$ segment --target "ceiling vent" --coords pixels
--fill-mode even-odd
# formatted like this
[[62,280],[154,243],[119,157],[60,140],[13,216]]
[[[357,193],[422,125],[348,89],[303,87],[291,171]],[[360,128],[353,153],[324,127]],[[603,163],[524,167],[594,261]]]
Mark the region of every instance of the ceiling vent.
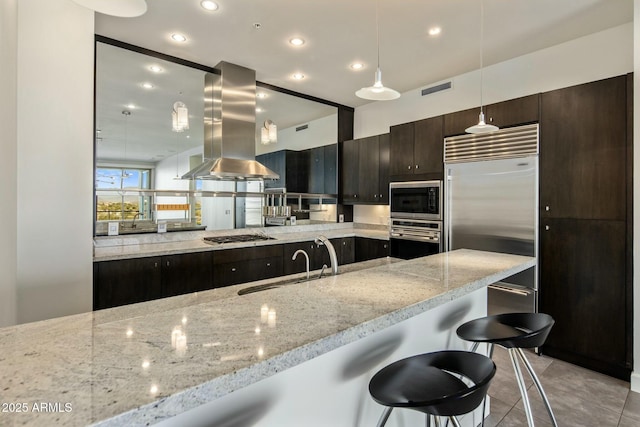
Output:
[[421,94],[423,96],[450,89],[452,88],[452,83],[453,82],[449,81],[448,82],[442,83],[428,88],[422,89]]
[[308,124],[304,124],[306,125],[303,125],[296,127],[296,132],[297,132],[308,129],[309,125]]

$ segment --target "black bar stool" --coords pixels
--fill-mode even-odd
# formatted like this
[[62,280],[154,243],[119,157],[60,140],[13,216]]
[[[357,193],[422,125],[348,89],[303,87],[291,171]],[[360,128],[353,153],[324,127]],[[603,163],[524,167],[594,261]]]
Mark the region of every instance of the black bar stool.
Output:
[[489,354],[491,358],[494,343],[507,349],[515,372],[517,381],[522,397],[528,424],[531,427],[535,426],[526,387],[518,359],[520,359],[531,376],[551,419],[553,426],[557,427],[557,423],[547,397],[538,378],[526,357],[523,348],[534,348],[543,345],[555,321],[551,316],[543,313],[506,313],[472,320],[461,325],[457,330],[457,335],[467,341],[474,342],[472,351],[476,350],[479,343],[489,343]]
[[431,415],[449,417],[455,427],[461,426],[455,417],[472,411],[484,401],[490,382],[496,371],[496,366],[491,359],[478,353],[459,351],[442,351],[413,356],[395,362],[383,368],[374,375],[369,384],[369,391],[375,401],[386,407],[378,422],[378,427],[384,426],[394,408],[409,408],[427,414],[427,425],[430,426]]

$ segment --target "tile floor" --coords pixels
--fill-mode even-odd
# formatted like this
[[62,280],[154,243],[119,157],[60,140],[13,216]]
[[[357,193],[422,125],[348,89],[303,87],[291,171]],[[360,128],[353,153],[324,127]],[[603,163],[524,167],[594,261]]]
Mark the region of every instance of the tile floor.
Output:
[[[625,427],[640,426],[640,394],[629,391],[629,383],[564,362],[547,357],[527,353],[528,358],[540,380],[556,417],[559,427]],[[506,350],[496,346],[493,359],[499,368],[488,391],[491,398],[491,414],[485,421],[485,427],[505,427],[526,426],[527,422],[510,359]],[[552,425],[539,395],[530,377],[525,372],[534,419],[536,426],[547,427]]]

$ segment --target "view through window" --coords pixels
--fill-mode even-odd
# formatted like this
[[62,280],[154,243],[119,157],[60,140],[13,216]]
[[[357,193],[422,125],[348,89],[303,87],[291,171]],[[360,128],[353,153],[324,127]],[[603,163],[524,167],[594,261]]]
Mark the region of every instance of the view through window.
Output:
[[136,218],[140,220],[151,218],[151,206],[149,196],[133,195],[127,195],[124,191],[100,192],[100,190],[142,190],[150,188],[151,171],[147,169],[117,168],[102,168],[98,167],[96,171],[96,181],[97,198],[96,209],[96,221],[103,221],[132,220]]

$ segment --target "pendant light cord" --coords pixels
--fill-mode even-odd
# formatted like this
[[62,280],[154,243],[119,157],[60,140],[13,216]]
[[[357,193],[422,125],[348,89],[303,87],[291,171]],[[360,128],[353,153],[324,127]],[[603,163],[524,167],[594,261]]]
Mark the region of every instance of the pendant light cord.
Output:
[[481,109],[481,113],[483,113],[483,52],[484,30],[484,1],[482,0],[480,2],[481,9],[480,14],[480,74],[480,99],[481,103],[480,107]]
[[379,32],[379,0],[377,0],[376,3],[376,30],[377,50],[377,67],[379,70],[380,66],[380,53]]

